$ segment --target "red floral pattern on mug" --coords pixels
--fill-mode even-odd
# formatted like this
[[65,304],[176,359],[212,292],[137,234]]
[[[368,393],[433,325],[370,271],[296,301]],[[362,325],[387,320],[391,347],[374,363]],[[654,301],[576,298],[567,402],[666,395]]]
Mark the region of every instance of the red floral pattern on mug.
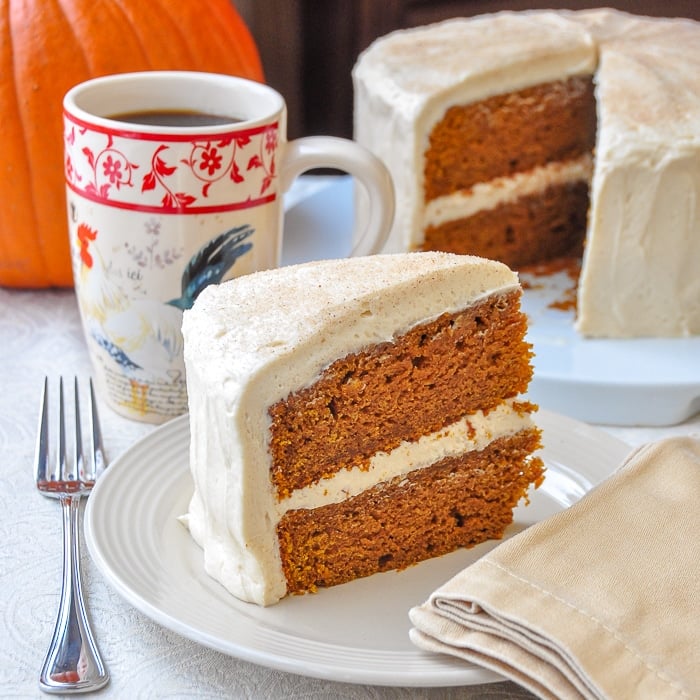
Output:
[[[277,122],[253,128],[187,140],[180,137],[171,138],[166,134],[137,135],[130,131],[97,129],[71,122],[68,114],[65,139],[66,154],[65,167],[67,184],[76,192],[96,201],[142,211],[165,212],[199,212],[247,208],[276,198],[271,186],[276,176],[275,159],[279,142],[279,126]],[[144,141],[154,141],[148,160],[144,157]]]

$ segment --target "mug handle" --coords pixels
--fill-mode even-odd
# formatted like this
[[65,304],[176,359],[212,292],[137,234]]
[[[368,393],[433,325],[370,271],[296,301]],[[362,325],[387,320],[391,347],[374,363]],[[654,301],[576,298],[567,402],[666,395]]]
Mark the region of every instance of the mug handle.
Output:
[[360,256],[374,254],[380,252],[388,237],[394,216],[395,204],[393,183],[388,170],[381,160],[364,147],[351,140],[333,136],[308,136],[285,143],[280,174],[280,185],[283,192],[288,190],[297,176],[313,168],[327,167],[340,169],[356,177],[366,189],[369,201],[366,224],[361,234],[353,236],[353,246],[350,256]]

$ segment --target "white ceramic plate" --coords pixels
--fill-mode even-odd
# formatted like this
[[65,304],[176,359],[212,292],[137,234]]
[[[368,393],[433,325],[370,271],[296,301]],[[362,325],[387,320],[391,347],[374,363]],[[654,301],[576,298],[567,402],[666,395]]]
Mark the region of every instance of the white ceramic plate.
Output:
[[[561,300],[570,281],[563,274],[534,280],[538,288],[525,290],[523,307],[530,319],[529,339],[535,350],[534,366],[535,374],[530,386],[530,398],[542,407],[586,422],[613,425],[661,426],[679,423],[700,411],[700,338],[611,340],[582,338],[573,330],[573,312],[549,308],[550,302]],[[336,182],[293,206],[286,216],[283,264],[313,259],[343,257],[350,252],[353,224],[353,182],[351,177],[339,177]]]
[[[186,415],[159,427],[117,459],[98,482],[88,502],[85,519],[86,538],[91,555],[106,578],[129,603],[161,625],[215,650],[274,669],[336,681],[398,686],[452,686],[504,680],[498,675],[458,660],[421,651],[410,643],[408,609],[423,602],[433,590],[494,546],[494,541],[422,563],[401,572],[388,572],[320,591],[316,595],[292,596],[266,609],[237,600],[204,573],[202,552],[176,518],[186,511],[193,490],[188,468],[189,429]],[[507,537],[575,503],[595,484],[607,477],[620,463],[630,448],[606,433],[561,416],[540,411],[537,419],[543,430],[543,455],[548,471],[543,485],[532,494],[530,506],[517,508]]]
[[534,376],[530,386],[530,398],[541,406],[588,422],[612,425],[635,425],[656,426],[677,424],[700,411],[700,336],[688,338],[652,338],[617,340],[583,338],[574,331],[574,310],[564,311],[551,307],[552,302],[563,300],[573,283],[564,272],[546,277],[525,277],[535,286],[526,290],[523,297],[523,307],[530,320],[528,337],[534,348]]

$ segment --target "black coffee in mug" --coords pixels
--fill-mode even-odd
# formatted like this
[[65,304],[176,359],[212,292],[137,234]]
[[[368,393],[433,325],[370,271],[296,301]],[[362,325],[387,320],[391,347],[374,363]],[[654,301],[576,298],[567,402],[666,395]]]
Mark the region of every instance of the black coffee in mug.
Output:
[[145,125],[169,127],[192,127],[215,126],[237,123],[243,120],[234,117],[187,110],[151,110],[149,111],[139,111],[110,115],[109,119],[141,125]]

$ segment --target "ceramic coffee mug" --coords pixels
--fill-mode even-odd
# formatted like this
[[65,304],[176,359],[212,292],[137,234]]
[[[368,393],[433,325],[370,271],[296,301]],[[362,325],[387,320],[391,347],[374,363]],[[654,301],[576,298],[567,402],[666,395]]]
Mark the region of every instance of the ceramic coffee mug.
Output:
[[116,75],[90,80],[71,89],[64,98],[64,133],[69,229],[75,286],[88,347],[99,391],[116,411],[129,417],[159,423],[187,411],[181,330],[182,311],[190,307],[205,286],[236,276],[278,266],[282,247],[283,194],[298,174],[316,167],[334,167],[352,174],[365,186],[372,211],[352,255],[369,254],[381,250],[393,217],[393,189],[387,170],[373,155],[350,140],[316,136],[286,142],[286,107],[281,95],[265,85],[229,76],[205,73],[160,71]]

